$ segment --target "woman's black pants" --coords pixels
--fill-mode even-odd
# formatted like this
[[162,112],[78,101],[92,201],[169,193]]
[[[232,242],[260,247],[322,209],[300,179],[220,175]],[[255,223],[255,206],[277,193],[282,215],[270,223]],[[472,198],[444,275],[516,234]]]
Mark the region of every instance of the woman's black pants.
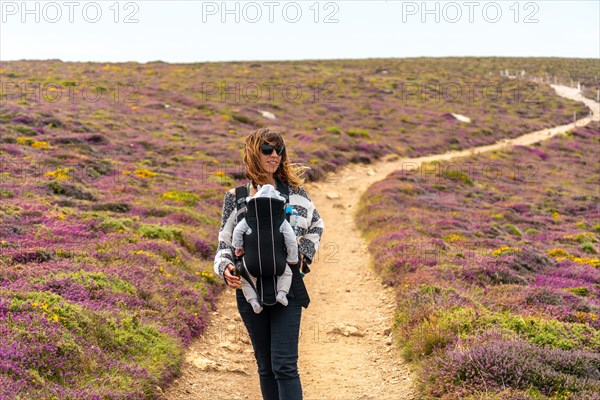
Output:
[[259,314],[254,313],[252,307],[245,299],[241,289],[236,289],[237,307],[251,339],[257,363],[263,400],[302,400],[302,389],[297,367],[299,334],[302,308],[293,297],[288,297],[288,305],[284,306],[279,303],[273,306],[265,306]]

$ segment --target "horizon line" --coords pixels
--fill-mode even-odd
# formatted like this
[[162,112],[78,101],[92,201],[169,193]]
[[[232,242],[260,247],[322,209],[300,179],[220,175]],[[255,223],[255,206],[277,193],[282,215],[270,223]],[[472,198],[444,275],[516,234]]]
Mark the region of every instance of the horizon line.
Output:
[[351,61],[374,60],[403,60],[429,58],[441,59],[460,58],[503,58],[507,59],[511,58],[528,59],[568,59],[595,60],[600,63],[600,57],[580,57],[558,56],[515,56],[499,55],[495,56],[485,55],[480,56],[474,55],[454,55],[450,56],[425,56],[403,57],[374,57],[352,58],[327,58],[285,59],[257,59],[235,60],[217,60],[195,61],[180,61],[176,62],[159,60],[143,61],[134,60],[122,61],[118,61],[70,60],[65,61],[59,58],[46,58],[18,59],[8,60],[0,59],[0,63],[6,62],[37,61],[59,61],[65,63],[100,63],[123,64],[133,63],[142,64],[160,63],[169,64],[192,64],[215,63],[236,63],[259,62],[267,63],[282,62],[300,62],[305,61],[309,62],[318,61]]

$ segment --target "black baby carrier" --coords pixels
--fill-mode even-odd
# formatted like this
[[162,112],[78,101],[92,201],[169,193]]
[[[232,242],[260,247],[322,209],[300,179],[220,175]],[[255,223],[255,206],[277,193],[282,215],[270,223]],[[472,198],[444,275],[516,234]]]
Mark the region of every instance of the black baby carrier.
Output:
[[[267,197],[255,197],[246,202],[246,198],[249,193],[249,185],[240,186],[236,188],[236,206],[238,211],[237,218],[238,224],[244,217],[251,230],[251,234],[244,234],[244,255],[236,260],[236,268],[241,276],[248,281],[257,294],[258,300],[261,305],[275,305],[277,292],[277,278],[285,272],[287,255],[284,237],[280,230],[281,225],[287,219],[289,223],[289,214],[286,214],[286,207],[289,200],[289,187],[276,179],[277,189],[285,201]],[[290,292],[306,308],[310,300],[297,264],[290,266],[293,274]],[[251,280],[249,274],[256,278],[256,286]]]

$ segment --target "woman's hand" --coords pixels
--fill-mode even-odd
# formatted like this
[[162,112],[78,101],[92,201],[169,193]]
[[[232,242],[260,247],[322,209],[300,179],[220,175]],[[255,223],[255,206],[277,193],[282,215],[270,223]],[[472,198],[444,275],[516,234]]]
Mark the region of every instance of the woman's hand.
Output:
[[230,264],[225,268],[224,275],[225,279],[229,287],[236,289],[241,288],[241,284],[240,277],[235,276],[235,268],[234,264]]

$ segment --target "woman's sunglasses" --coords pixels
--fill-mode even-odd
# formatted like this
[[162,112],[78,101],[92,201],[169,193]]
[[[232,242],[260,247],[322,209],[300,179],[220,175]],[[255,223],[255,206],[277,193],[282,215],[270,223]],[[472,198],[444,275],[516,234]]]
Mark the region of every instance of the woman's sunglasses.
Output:
[[283,156],[285,153],[285,146],[275,146],[268,144],[262,144],[260,150],[261,148],[261,152],[265,155],[271,155],[273,151],[274,150],[275,150],[278,156]]

